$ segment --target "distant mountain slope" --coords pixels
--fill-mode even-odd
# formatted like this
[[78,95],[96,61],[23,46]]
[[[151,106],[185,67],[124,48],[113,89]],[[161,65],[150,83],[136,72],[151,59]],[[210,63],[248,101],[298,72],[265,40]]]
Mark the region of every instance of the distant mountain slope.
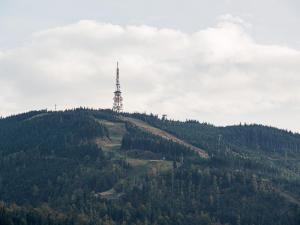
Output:
[[287,152],[292,153],[300,153],[300,135],[290,132],[270,127],[259,125],[242,125],[238,126],[230,126],[222,128],[221,129],[222,134],[226,142],[254,150],[260,150],[268,152],[276,152],[280,154]]
[[130,123],[147,132],[151,132],[150,133],[161,137],[165,139],[170,140],[174,142],[184,146],[188,148],[197,153],[200,157],[207,158],[208,158],[208,155],[204,150],[194,146],[170,134],[165,131],[161,130],[146,123],[140,120],[135,119],[128,117],[120,117],[121,119],[122,120]]
[[220,127],[194,121],[184,122],[160,119],[156,116],[143,114],[117,114],[109,110],[92,110],[83,108],[61,112],[35,111],[0,119],[0,200],[7,202],[0,205],[0,225],[32,224],[81,224],[91,225],[122,224],[211,224],[250,225],[254,224],[275,225],[298,225],[300,217],[300,168],[299,135],[273,128],[257,125],[248,125]]
[[157,117],[153,115],[133,114],[132,116],[158,128],[165,130],[183,139],[188,141],[192,144],[201,147],[206,150],[216,150],[225,146],[242,150],[246,150],[260,152],[264,152],[272,154],[275,153],[283,155],[288,152],[292,155],[300,153],[300,134],[290,132],[270,127],[259,125],[243,125],[222,127],[218,127],[205,123],[200,123],[196,121],[188,121],[184,122],[178,121],[166,120],[162,121]]

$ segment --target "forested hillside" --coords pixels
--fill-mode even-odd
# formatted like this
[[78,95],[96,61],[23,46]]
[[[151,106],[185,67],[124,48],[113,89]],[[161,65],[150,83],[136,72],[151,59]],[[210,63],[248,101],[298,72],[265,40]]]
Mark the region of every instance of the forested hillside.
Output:
[[[0,202],[0,225],[37,225],[84,224],[88,225],[129,224],[162,224],[247,225],[300,225],[300,135],[270,127],[259,125],[246,125],[219,127],[196,121],[182,121],[163,120],[154,115],[138,114],[117,114],[109,110],[80,109],[52,112],[44,110],[31,112],[0,119]],[[198,154],[195,150],[200,149],[208,155]],[[172,136],[176,137],[178,141],[173,141]],[[133,124],[132,119],[140,122]],[[159,132],[148,132],[154,130]]]

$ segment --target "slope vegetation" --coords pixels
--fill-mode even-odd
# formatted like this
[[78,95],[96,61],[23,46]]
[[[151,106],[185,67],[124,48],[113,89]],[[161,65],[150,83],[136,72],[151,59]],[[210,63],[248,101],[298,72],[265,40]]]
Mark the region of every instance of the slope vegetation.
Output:
[[254,225],[258,224],[271,225],[300,225],[300,165],[298,160],[300,156],[300,138],[298,134],[259,125],[243,125],[227,127],[216,127],[212,125],[195,121],[182,121],[162,120],[155,115],[137,114],[117,114],[109,110],[93,110],[80,108],[61,112],[35,111],[0,119],[0,202],[0,225],[52,225],[56,224],[73,225],[109,225],[113,224],[132,225],[150,224],[195,225],[201,224],[212,225]]
[[180,139],[169,133],[165,131],[152,126],[148,124],[147,123],[137,119],[128,117],[121,117],[121,120],[131,123],[141,129],[157,136],[159,136],[167,140],[169,140],[184,146],[188,148],[197,153],[200,157],[204,158],[208,158],[208,155],[204,150],[194,146],[181,139]]

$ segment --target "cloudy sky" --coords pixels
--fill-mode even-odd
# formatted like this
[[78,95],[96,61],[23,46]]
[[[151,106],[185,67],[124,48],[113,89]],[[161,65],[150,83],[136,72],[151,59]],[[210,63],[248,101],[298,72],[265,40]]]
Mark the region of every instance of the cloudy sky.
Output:
[[188,118],[213,123],[217,125],[237,124],[241,122],[265,124],[300,132],[300,1],[296,0],[177,0],[154,0],[150,1],[136,0],[82,0],[0,0],[0,115],[4,116],[34,109],[53,109],[55,104],[61,109],[83,106],[98,108],[111,108],[112,102],[116,61],[120,62],[121,86],[124,97],[124,111],[152,112],[160,115],[166,113],[171,118],[184,120]]

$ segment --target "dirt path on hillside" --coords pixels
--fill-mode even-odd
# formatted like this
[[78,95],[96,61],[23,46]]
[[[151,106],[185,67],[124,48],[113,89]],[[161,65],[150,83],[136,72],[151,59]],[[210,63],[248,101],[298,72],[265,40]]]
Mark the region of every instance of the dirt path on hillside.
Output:
[[152,126],[140,120],[132,118],[126,117],[119,117],[124,121],[129,122],[143,130],[155,135],[159,136],[165,139],[170,140],[174,142],[184,146],[188,148],[197,153],[200,157],[205,158],[209,158],[208,154],[202,149],[201,149],[190,144],[180,139],[169,133],[158,128]]
[[274,191],[284,198],[288,201],[292,203],[298,205],[296,206],[300,207],[300,199],[298,199],[289,193],[281,190],[278,188],[274,188]]

